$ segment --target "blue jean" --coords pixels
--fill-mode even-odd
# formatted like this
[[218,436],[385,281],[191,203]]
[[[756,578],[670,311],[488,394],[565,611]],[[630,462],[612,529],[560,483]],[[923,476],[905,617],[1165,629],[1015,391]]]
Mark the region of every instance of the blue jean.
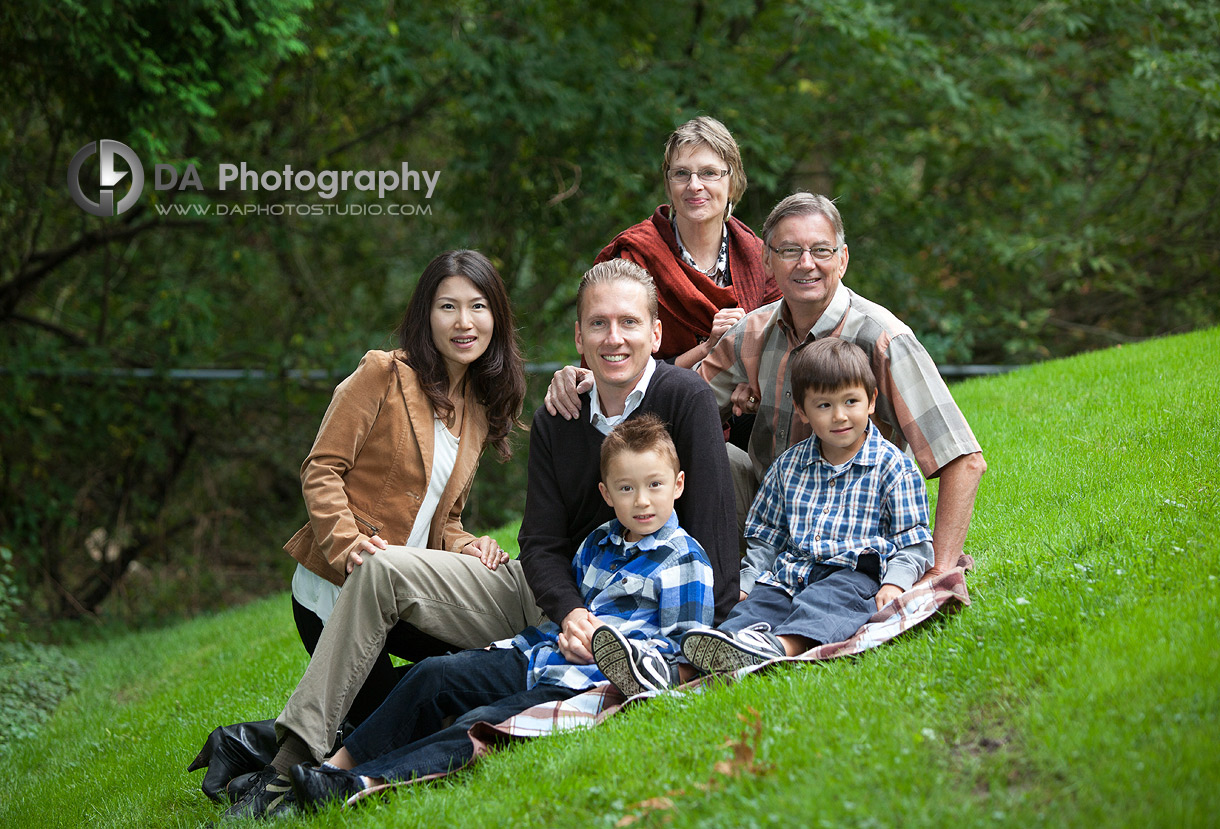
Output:
[[[430,657],[411,670],[388,696],[383,704],[345,740],[345,746],[357,763],[354,772],[370,777],[399,780],[454,770],[465,765],[473,755],[473,745],[467,731],[476,722],[498,723],[537,704],[569,698],[580,692],[551,684],[526,688],[527,656],[515,648],[492,650],[469,650],[446,656]],[[447,727],[444,721],[452,716],[457,720]]]
[[758,622],[768,622],[776,635],[796,635],[810,639],[819,644],[842,641],[851,637],[876,612],[875,597],[880,585],[876,577],[869,573],[837,566],[815,565],[807,583],[799,587],[794,597],[781,588],[770,584],[756,584],[746,599],[738,604],[718,629],[727,632],[735,632]]

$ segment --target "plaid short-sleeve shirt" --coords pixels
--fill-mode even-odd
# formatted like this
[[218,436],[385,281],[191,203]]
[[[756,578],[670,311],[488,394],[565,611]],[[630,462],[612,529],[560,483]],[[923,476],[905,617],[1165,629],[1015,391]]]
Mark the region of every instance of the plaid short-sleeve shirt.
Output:
[[750,443],[750,456],[760,477],[782,451],[811,435],[811,429],[796,416],[788,361],[793,350],[804,342],[833,336],[852,342],[868,353],[878,385],[878,398],[873,419],[883,436],[903,450],[909,448],[925,477],[935,477],[941,468],[957,458],[982,449],[927,352],[907,326],[885,308],[862,297],[840,283],[827,309],[804,337],[794,330],[784,299],[752,311],[730,329],[696,369],[713,388],[723,415],[729,412],[731,394],[739,383],[750,383],[762,393]]

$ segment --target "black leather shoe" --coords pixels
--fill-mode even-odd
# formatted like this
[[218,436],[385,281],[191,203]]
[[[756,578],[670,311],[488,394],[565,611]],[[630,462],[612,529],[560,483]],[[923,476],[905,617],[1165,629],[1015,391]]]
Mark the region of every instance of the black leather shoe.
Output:
[[293,808],[295,800],[291,784],[287,778],[280,774],[270,765],[257,773],[250,789],[236,802],[223,813],[223,818],[242,818],[247,817],[268,818]]
[[304,764],[299,764],[290,769],[291,784],[297,801],[306,809],[313,811],[334,800],[345,800],[365,788],[360,776],[351,771],[328,766],[315,767]]
[[186,771],[191,772],[201,768],[207,768],[201,784],[202,791],[212,800],[219,801],[233,779],[242,775],[259,771],[272,761],[276,753],[277,746],[273,720],[239,723],[213,729],[202,748]]

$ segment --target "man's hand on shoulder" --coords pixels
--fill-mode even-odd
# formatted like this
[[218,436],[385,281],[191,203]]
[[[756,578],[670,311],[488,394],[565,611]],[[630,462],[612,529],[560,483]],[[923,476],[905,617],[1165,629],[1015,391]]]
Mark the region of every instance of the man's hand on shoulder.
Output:
[[571,611],[564,619],[561,625],[562,632],[558,635],[558,642],[561,653],[565,659],[573,664],[592,664],[593,658],[591,651],[591,637],[594,630],[602,624],[587,608],[580,607]]

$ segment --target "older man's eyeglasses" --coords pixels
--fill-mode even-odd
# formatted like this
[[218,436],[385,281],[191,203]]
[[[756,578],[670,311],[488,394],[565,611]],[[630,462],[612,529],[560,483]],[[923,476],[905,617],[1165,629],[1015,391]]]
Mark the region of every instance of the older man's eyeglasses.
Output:
[[842,246],[832,248],[820,247],[805,248],[792,245],[788,245],[778,248],[768,245],[783,261],[798,261],[806,251],[816,260],[821,261],[829,260],[840,250]]
[[668,180],[674,183],[684,184],[689,182],[693,176],[697,176],[702,182],[713,182],[719,180],[730,172],[729,170],[712,168],[708,167],[695,171],[681,168],[675,169],[671,169],[668,174]]

